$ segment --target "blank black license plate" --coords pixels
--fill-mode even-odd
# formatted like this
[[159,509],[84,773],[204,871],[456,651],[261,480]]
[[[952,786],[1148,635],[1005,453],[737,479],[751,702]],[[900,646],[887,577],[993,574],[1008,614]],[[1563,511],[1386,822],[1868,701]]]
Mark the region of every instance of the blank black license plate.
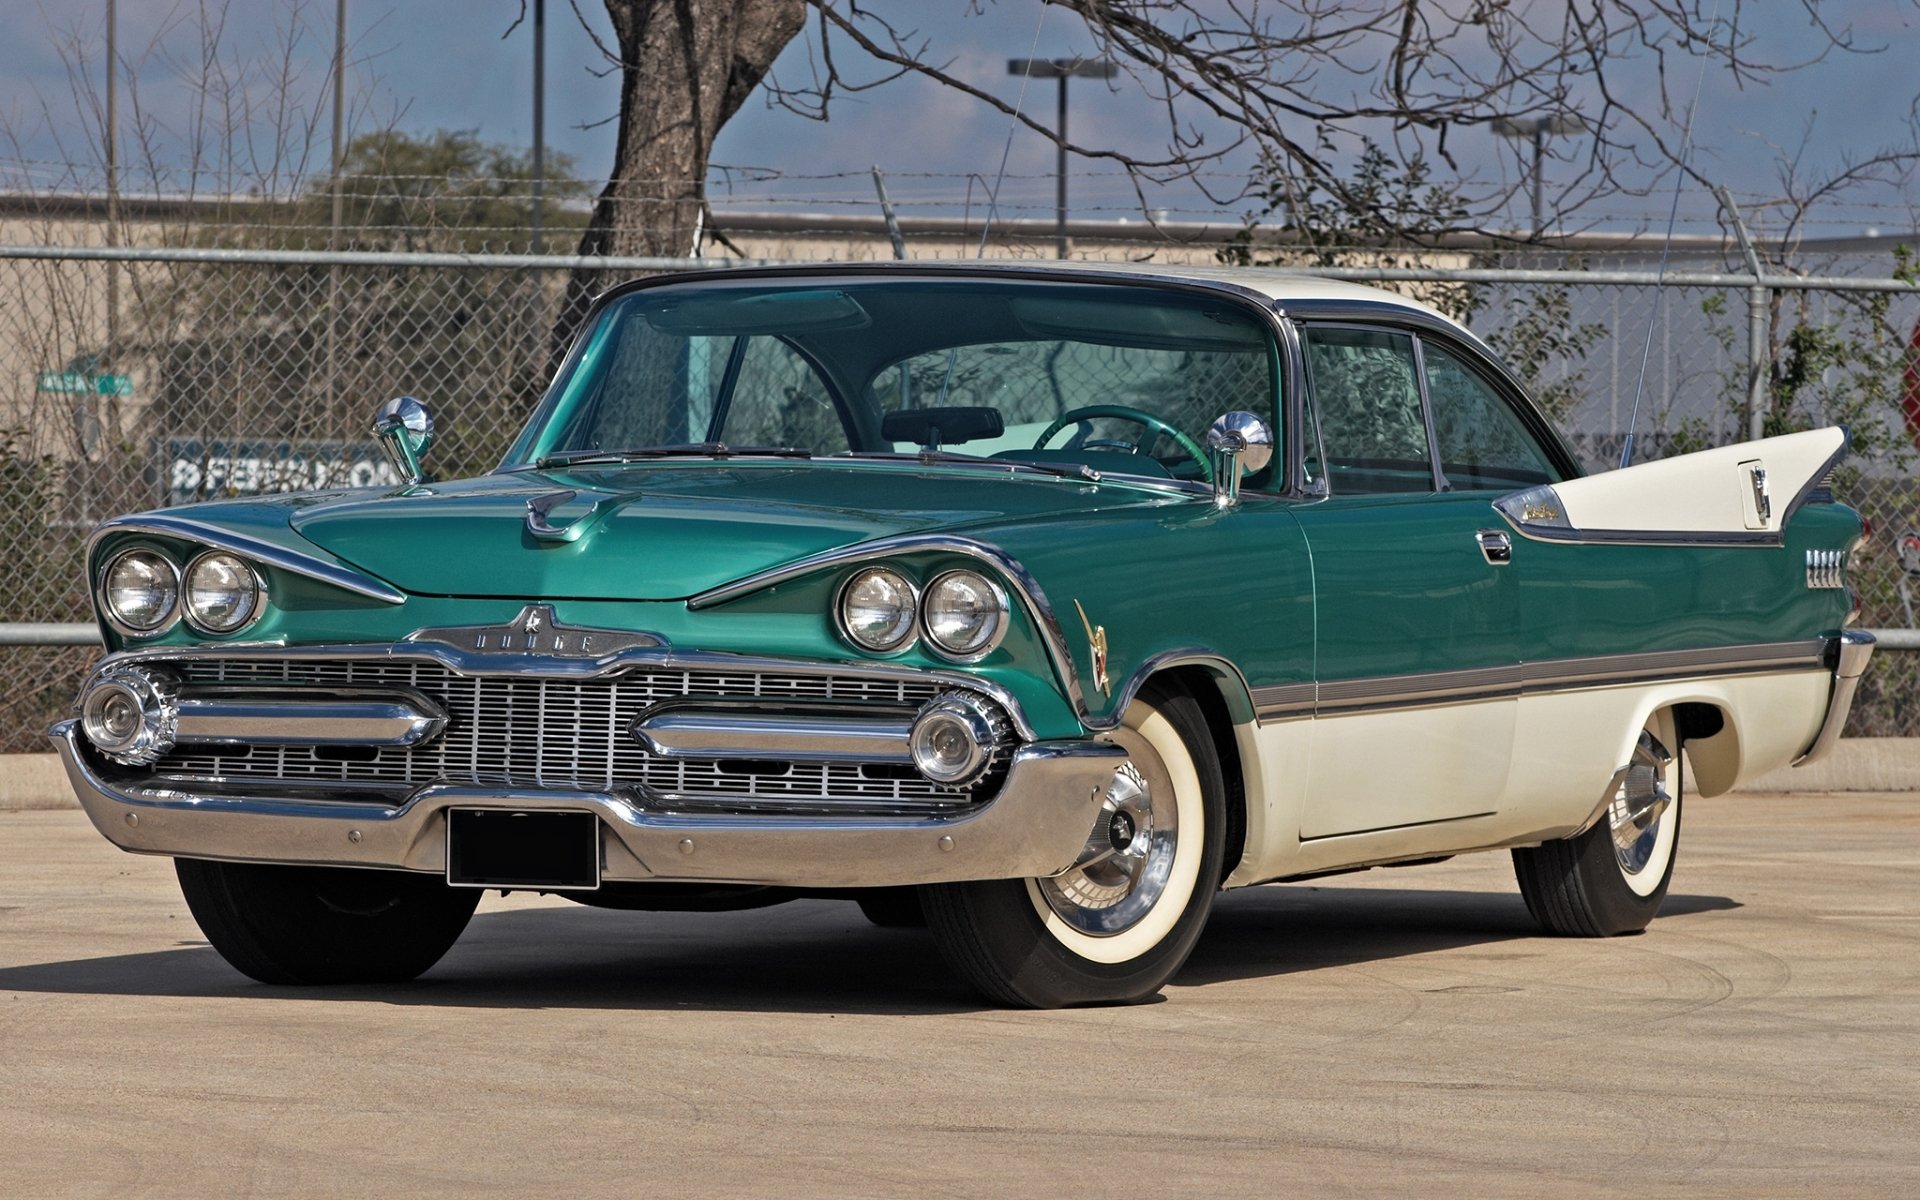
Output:
[[448,884],[456,886],[565,890],[598,888],[600,881],[600,821],[595,813],[584,811],[521,811],[489,808],[455,809],[448,810]]

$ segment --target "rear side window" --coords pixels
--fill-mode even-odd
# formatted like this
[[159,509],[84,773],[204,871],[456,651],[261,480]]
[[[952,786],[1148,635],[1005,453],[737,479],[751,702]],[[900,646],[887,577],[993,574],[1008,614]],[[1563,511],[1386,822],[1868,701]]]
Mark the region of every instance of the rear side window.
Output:
[[1506,491],[1561,479],[1549,456],[1507,401],[1460,358],[1434,340],[1422,338],[1421,347],[1426,383],[1443,475],[1453,489]]

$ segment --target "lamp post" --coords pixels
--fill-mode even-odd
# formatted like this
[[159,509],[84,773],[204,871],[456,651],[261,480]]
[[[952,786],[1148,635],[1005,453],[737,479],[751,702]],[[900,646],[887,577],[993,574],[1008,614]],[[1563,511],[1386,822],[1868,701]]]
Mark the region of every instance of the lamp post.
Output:
[[1068,258],[1068,242],[1066,232],[1067,210],[1067,109],[1068,80],[1074,77],[1112,79],[1118,72],[1117,64],[1107,59],[1062,58],[1058,59],[1010,59],[1008,65],[1009,75],[1058,80],[1057,151],[1057,180],[1056,257],[1062,259]]
[[538,255],[544,253],[543,207],[544,177],[544,80],[545,0],[533,0],[533,123],[531,219],[531,253]]
[[1532,210],[1533,237],[1537,240],[1544,234],[1543,169],[1545,139],[1550,136],[1583,133],[1589,128],[1583,118],[1573,113],[1528,119],[1498,118],[1492,122],[1492,129],[1499,136],[1515,139],[1530,139],[1533,145],[1531,206]]

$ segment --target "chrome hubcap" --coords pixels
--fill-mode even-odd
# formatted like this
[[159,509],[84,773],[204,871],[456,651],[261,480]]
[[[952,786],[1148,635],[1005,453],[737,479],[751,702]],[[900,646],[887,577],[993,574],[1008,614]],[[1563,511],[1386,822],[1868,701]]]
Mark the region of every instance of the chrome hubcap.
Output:
[[1114,774],[1103,792],[1100,812],[1078,861],[1065,872],[1038,881],[1039,891],[1053,912],[1074,929],[1095,936],[1112,936],[1134,926],[1152,910],[1166,889],[1177,847],[1178,820],[1171,782],[1150,746],[1133,731],[1122,728],[1109,736],[1132,755]]
[[1673,755],[1649,732],[1643,730],[1630,763],[1624,772],[1609,807],[1608,818],[1619,864],[1624,874],[1634,877],[1647,868],[1659,840],[1662,820],[1673,801],[1666,782]]

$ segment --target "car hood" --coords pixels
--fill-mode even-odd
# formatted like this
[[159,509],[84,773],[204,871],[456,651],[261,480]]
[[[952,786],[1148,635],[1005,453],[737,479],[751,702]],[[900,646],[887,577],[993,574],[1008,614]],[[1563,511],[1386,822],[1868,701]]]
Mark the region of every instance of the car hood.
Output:
[[[442,485],[402,488],[370,498],[363,493],[303,505],[288,516],[295,533],[343,560],[408,592],[443,596],[661,600],[680,599],[800,557],[892,535],[977,528],[994,522],[1090,511],[1188,502],[1142,488],[1040,476],[874,463],[808,464],[649,464],[606,469],[508,473]],[[529,500],[546,509],[544,538],[529,526]]]

